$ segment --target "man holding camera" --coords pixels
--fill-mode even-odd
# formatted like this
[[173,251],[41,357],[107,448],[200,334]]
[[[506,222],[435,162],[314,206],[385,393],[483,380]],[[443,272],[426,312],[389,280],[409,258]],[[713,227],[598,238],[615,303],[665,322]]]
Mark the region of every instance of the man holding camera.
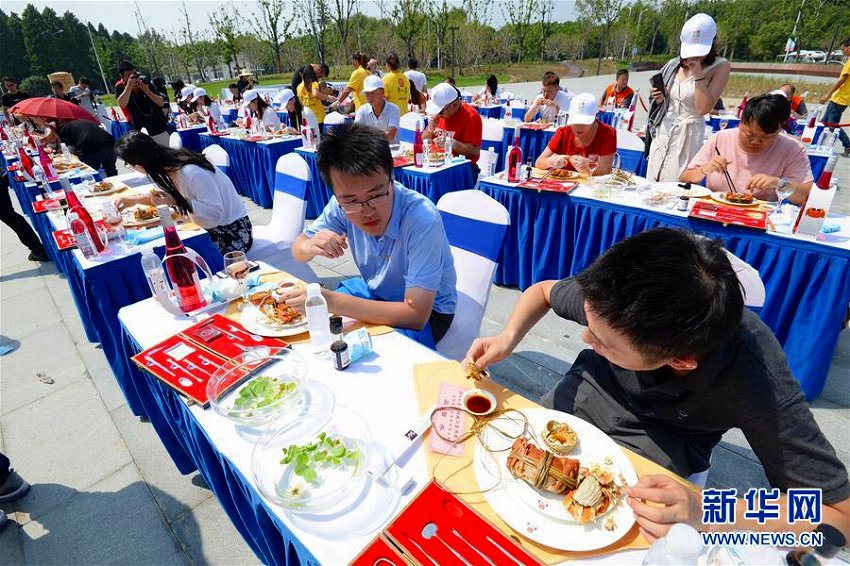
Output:
[[119,105],[127,117],[133,130],[141,131],[144,127],[149,135],[155,139],[159,144],[168,147],[169,135],[167,131],[167,121],[162,111],[164,101],[162,97],[153,91],[147,78],[139,74],[133,64],[123,60],[119,65],[118,69],[120,77],[115,86],[115,94]]

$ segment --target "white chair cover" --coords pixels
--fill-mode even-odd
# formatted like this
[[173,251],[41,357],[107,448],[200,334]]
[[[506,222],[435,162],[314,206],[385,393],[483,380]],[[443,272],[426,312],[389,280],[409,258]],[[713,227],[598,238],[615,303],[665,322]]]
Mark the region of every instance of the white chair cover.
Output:
[[512,93],[508,91],[503,91],[499,101],[503,104],[509,102],[515,98],[513,93]]
[[498,258],[507,229],[510,224],[510,217],[506,208],[483,192],[472,190],[449,192],[439,200],[437,207],[440,211],[449,241],[457,276],[457,287],[458,301],[452,324],[445,335],[436,346],[438,352],[449,358],[460,360],[464,358],[473,340],[479,335],[481,324],[488,300],[493,274],[498,263]]
[[640,137],[633,133],[623,129],[616,130],[617,136],[617,152],[620,156],[622,169],[634,173],[638,173],[643,159],[645,144]]
[[182,139],[178,132],[172,132],[169,137],[169,146],[174,149],[178,149],[182,148]]
[[264,261],[275,266],[281,252],[289,248],[297,236],[303,231],[306,208],[306,191],[310,178],[309,165],[298,153],[290,153],[279,157],[276,166],[272,218],[268,224],[253,227],[254,242],[247,255],[251,259]]
[[745,306],[756,309],[762,308],[765,300],[766,291],[762,280],[758,271],[747,263],[727,250],[725,251],[739,280],[743,291]]
[[503,138],[503,134],[504,126],[502,121],[492,118],[487,118],[482,120],[482,147],[486,149],[489,146],[484,142],[490,142],[494,141],[501,142]]
[[229,169],[229,156],[223,147],[216,145],[210,145],[201,152],[212,164],[226,174]]
[[423,118],[417,113],[413,112],[409,112],[401,116],[399,124],[399,140],[403,142],[414,143],[415,139],[416,122]]
[[324,123],[326,126],[330,125],[334,125],[343,124],[345,121],[345,116],[338,112],[334,111],[326,115],[325,118]]

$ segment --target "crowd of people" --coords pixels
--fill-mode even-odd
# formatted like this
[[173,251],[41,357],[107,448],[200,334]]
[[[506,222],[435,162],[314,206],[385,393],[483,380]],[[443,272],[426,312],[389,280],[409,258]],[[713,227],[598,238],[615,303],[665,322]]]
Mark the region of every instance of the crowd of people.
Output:
[[[506,358],[547,311],[585,326],[583,338],[590,348],[580,353],[564,380],[546,397],[549,406],[584,417],[620,443],[685,477],[708,469],[711,452],[727,429],[742,428],[774,488],[807,487],[823,489],[823,520],[850,534],[850,488],[847,472],[816,424],[775,338],[758,317],[745,308],[738,276],[721,244],[684,231],[656,228],[618,243],[576,278],[537,282],[523,293],[501,333],[474,341],[465,360],[481,369]],[[429,119],[422,138],[442,147],[452,131],[454,154],[465,156],[476,171],[482,143],[482,118],[474,104],[502,97],[496,76],[468,103],[454,84],[445,81],[429,88],[413,57],[403,73],[397,53],[388,53],[382,74],[376,60],[356,51],[349,81],[339,94],[328,90],[326,65],[304,64],[270,106],[247,69],[229,89],[233,99],[269,129],[282,127],[273,105],[279,105],[296,127],[307,119],[320,130],[328,111],[351,105],[356,119],[324,136],[316,151],[319,172],[334,194],[321,213],[292,244],[292,257],[301,262],[342,256],[349,248],[360,275],[323,292],[332,313],[392,327],[433,348],[451,327],[458,300],[455,267],[443,223],[434,203],[396,181],[390,144],[397,144],[401,117],[424,106]],[[647,137],[648,177],[654,181],[704,182],[709,189],[725,191],[727,177],[760,199],[776,200],[776,189],[791,187],[793,203],[804,202],[813,180],[804,146],[782,131],[787,121],[808,111],[792,84],[746,101],[739,127],[721,131],[704,140],[704,116],[716,109],[730,75],[730,64],[715,51],[716,24],[710,16],[697,13],[682,27],[680,55],[667,62],[652,85]],[[47,144],[58,140],[73,146],[85,162],[114,174],[116,155],[156,185],[151,193],[118,199],[119,206],[170,204],[206,230],[221,253],[250,250],[253,241],[251,220],[230,179],[200,153],[168,147],[167,91],[123,61],[115,87],[118,104],[134,130],[116,142],[93,122],[34,119]],[[528,107],[523,119],[551,122],[563,111],[569,115],[537,159],[536,167],[576,169],[576,162],[598,154],[597,176],[612,171],[618,132],[598,119],[599,105],[628,108],[635,97],[627,71],[620,71],[599,99],[590,92],[567,93],[553,71],[542,76],[541,92]],[[648,476],[626,491],[642,531],[651,539],[663,536],[674,522],[698,523],[702,514],[696,496],[681,484],[662,476]],[[203,88],[173,82],[176,104],[191,118],[223,123],[221,109]],[[836,121],[850,100],[849,62],[831,92],[826,119]],[[83,79],[66,94],[62,83],[54,84],[54,97],[92,104],[90,84]],[[6,77],[2,103],[6,110],[27,97]],[[285,294],[286,304],[303,311],[306,295],[302,287]],[[789,530],[788,523],[770,522],[746,525],[754,530]],[[850,38],[841,47],[850,57]]]

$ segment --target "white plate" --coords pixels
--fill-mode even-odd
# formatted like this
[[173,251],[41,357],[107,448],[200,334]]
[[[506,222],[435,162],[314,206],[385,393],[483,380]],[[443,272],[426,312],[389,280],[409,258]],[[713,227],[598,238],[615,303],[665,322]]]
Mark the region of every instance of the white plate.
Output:
[[[534,541],[557,549],[572,551],[586,551],[605,547],[615,542],[628,533],[635,521],[632,511],[625,503],[622,496],[612,509],[594,521],[583,525],[574,520],[562,505],[563,496],[536,490],[523,481],[512,477],[506,466],[509,451],[498,452],[491,456],[479,445],[474,452],[474,468],[479,485],[483,489],[496,485],[494,489],[485,492],[485,497],[496,513],[512,528]],[[621,474],[627,486],[637,483],[637,474],[622,449],[598,428],[572,415],[548,409],[524,409],[538,446],[544,446],[539,436],[549,419],[565,422],[575,430],[579,438],[579,444],[569,457],[579,459],[584,467],[596,463]],[[606,531],[603,524],[612,516],[616,525],[613,531]],[[610,465],[603,464],[606,457],[614,462]]]
[[298,322],[285,325],[273,326],[267,324],[267,317],[255,305],[246,302],[240,315],[240,322],[249,332],[263,336],[270,337],[285,337],[300,334],[307,330],[307,323],[306,316],[302,317]]
[[739,203],[728,201],[725,197],[725,193],[719,192],[714,192],[710,194],[712,198],[717,201],[731,206],[748,207],[758,206],[762,202],[754,198],[753,202],[749,203]]

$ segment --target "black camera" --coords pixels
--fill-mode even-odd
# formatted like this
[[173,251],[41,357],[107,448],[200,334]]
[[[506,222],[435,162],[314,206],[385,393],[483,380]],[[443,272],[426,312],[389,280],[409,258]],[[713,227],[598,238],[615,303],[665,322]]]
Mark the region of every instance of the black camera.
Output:
[[131,78],[135,78],[141,82],[145,84],[149,84],[149,80],[145,75],[141,75],[137,73],[134,73],[131,77]]

